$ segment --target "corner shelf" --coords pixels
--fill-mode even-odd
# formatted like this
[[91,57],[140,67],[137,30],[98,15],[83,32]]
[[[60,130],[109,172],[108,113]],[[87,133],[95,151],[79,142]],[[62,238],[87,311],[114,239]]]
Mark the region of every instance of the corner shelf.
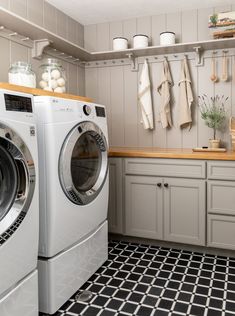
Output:
[[[129,49],[117,51],[90,52],[79,46],[31,22],[26,19],[19,16],[4,8],[0,8],[0,26],[10,30],[14,30],[13,35],[22,34],[26,37],[28,37],[28,41],[33,41],[34,49],[36,44],[41,41],[47,46],[50,44],[50,48],[54,49],[54,51],[67,55],[67,58],[73,58],[80,62],[88,62],[104,60],[124,59],[129,58],[131,61],[133,71],[137,70],[135,67],[135,58],[139,57],[159,55],[195,52],[197,60],[196,65],[202,65],[201,58],[203,51],[209,50],[213,50],[235,48],[235,38],[231,38],[185,43],[181,43],[168,46],[152,46],[141,49]],[[38,55],[34,53],[34,57]],[[21,40],[27,40],[25,38]]]

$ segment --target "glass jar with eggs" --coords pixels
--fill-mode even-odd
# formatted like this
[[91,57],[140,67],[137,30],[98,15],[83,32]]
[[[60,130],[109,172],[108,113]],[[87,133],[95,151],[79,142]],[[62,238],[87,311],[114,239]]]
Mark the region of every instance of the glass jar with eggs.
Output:
[[60,63],[57,59],[51,58],[47,58],[49,59],[44,60],[43,64],[39,67],[39,87],[44,90],[54,92],[61,93],[65,93],[66,91],[66,82],[65,71]]

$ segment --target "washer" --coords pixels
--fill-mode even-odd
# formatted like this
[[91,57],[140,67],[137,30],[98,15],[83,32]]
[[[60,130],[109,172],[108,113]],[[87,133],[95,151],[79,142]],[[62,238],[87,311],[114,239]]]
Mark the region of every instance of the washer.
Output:
[[33,111],[33,96],[1,89],[0,92],[0,281],[0,316],[14,316],[23,315],[34,316],[38,315],[38,302],[37,295],[38,289],[37,272],[38,230],[38,216],[39,210],[37,177],[38,159],[35,119]]
[[74,100],[43,96],[39,96],[34,99],[37,113],[38,129],[40,184],[40,213],[39,272],[39,308],[42,313],[54,314],[59,308],[107,259],[107,220],[108,198],[108,145],[107,124],[104,106],[96,104],[82,102]]

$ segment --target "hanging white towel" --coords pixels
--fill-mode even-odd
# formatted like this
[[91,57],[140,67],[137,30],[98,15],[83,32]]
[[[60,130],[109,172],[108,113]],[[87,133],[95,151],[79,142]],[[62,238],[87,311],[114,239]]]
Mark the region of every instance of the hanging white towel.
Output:
[[141,109],[142,117],[142,121],[144,129],[153,129],[153,112],[152,107],[151,88],[149,74],[149,72],[147,60],[145,60],[139,82],[138,94],[138,98]]
[[191,84],[191,80],[190,76],[186,57],[182,60],[181,65],[181,75],[179,83],[180,90],[179,93],[179,97],[178,112],[179,110],[178,116],[178,120],[179,126],[183,128],[188,126],[190,131],[191,127],[192,121],[191,111],[191,107],[193,100],[193,96]]
[[172,125],[171,115],[170,100],[171,99],[170,88],[173,84],[171,76],[167,59],[165,58],[163,62],[163,67],[162,71],[161,82],[157,89],[161,97],[159,116],[160,114],[160,120],[162,124],[162,127],[165,128],[169,126],[171,127]]

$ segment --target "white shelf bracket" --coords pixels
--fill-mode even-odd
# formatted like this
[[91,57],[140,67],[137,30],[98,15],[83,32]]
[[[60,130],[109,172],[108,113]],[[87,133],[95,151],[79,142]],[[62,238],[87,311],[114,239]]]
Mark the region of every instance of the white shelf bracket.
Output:
[[196,61],[195,66],[203,66],[204,62],[203,58],[202,57],[202,48],[201,46],[197,46],[192,48],[195,50],[196,57]]
[[50,40],[46,39],[42,39],[40,40],[34,40],[33,43],[32,54],[32,58],[39,59],[43,58],[42,57],[42,56],[44,49],[52,43]]
[[136,63],[136,58],[133,53],[129,53],[128,55],[127,53],[127,56],[131,62],[131,71],[133,71],[137,72],[138,70],[138,63]]

